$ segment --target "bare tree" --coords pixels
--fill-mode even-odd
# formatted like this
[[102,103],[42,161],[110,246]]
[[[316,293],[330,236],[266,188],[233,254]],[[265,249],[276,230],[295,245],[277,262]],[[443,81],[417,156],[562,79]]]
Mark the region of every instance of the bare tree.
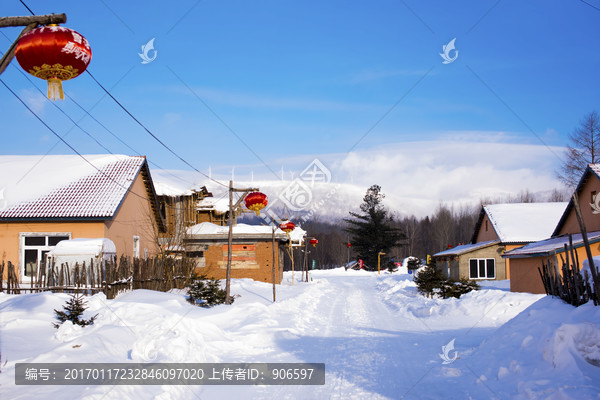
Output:
[[571,188],[575,187],[588,164],[594,164],[600,162],[600,116],[596,111],[592,111],[584,116],[579,126],[569,135],[570,143],[566,149],[565,158],[557,172],[557,176],[563,183]]

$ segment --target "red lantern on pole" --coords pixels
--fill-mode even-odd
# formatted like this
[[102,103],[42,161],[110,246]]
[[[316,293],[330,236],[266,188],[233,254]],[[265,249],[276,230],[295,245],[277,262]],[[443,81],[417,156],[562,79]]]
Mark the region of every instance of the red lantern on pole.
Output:
[[311,238],[309,242],[312,246],[313,244],[313,248],[314,246],[315,248],[318,243],[318,240],[316,238],[312,238],[312,240]]
[[19,63],[24,70],[32,75],[48,81],[48,97],[54,100],[58,97],[64,99],[62,82],[76,77],[85,71],[91,59],[92,53],[89,44],[85,38],[77,32],[71,29],[55,25],[37,27],[21,37],[14,52]]
[[283,231],[289,236],[290,233],[295,229],[295,225],[293,222],[289,221],[285,220],[287,221],[283,221],[279,226],[279,228]]
[[352,246],[350,242],[348,242],[347,245],[348,249],[349,248]]
[[259,216],[262,209],[268,204],[268,200],[267,196],[263,193],[259,192],[250,192],[245,198],[245,204],[248,209],[256,213],[257,216]]

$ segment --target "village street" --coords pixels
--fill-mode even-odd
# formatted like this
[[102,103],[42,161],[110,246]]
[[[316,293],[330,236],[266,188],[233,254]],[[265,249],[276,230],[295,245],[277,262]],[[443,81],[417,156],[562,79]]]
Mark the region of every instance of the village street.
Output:
[[[410,275],[370,273],[363,271],[342,270],[314,271],[311,283],[301,283],[297,272],[295,285],[291,287],[291,274],[286,272],[283,284],[277,287],[277,302],[272,304],[272,285],[247,279],[233,280],[232,293],[239,296],[232,306],[219,306],[207,309],[190,306],[180,294],[140,290],[122,294],[114,300],[107,300],[101,295],[90,297],[88,313],[99,315],[94,325],[84,328],[64,324],[58,331],[51,327],[53,312],[68,296],[62,294],[0,295],[2,340],[2,360],[8,362],[0,377],[0,383],[9,398],[27,399],[31,398],[114,399],[127,397],[169,399],[182,398],[212,399],[216,398],[365,399],[390,398],[505,398],[498,390],[498,367],[490,366],[492,375],[473,366],[480,360],[487,360],[486,354],[476,354],[481,342],[497,340],[493,335],[497,328],[544,296],[510,292],[505,289],[487,289],[465,295],[460,299],[428,299],[418,294]],[[65,362],[301,362],[325,363],[327,381],[321,386],[74,386],[14,386],[14,362],[50,362],[58,360]],[[518,354],[505,354],[492,362],[510,365],[512,358],[518,360]],[[440,357],[441,349],[455,338],[454,349],[446,354],[446,365]],[[508,344],[498,340],[499,349]]]

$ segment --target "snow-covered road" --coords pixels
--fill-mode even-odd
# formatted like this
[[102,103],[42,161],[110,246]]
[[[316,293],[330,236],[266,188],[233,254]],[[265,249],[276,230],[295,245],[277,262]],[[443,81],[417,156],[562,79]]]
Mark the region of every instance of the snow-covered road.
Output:
[[[568,319],[575,309],[539,295],[511,293],[504,288],[480,290],[456,299],[428,299],[418,295],[410,276],[338,270],[314,271],[312,282],[291,284],[291,275],[286,273],[284,284],[278,286],[277,303],[272,303],[272,285],[246,279],[233,281],[232,293],[239,295],[233,305],[202,309],[186,304],[183,294],[136,291],[123,294],[113,301],[97,295],[89,299],[89,315],[99,314],[95,325],[83,328],[64,325],[58,330],[52,329],[53,309],[60,309],[67,296],[46,293],[20,296],[0,294],[0,333],[3,366],[0,381],[4,399],[64,398],[73,399],[121,399],[126,398],[193,399],[328,399],[547,398],[550,389],[558,389],[562,398],[588,398],[599,389],[590,379],[599,368],[592,365],[565,375],[543,359],[547,349],[527,336],[551,338],[558,322],[545,326],[535,323],[534,310],[513,320],[520,328],[514,331],[507,322],[533,304],[545,312],[550,307],[559,311],[560,320]],[[14,362],[317,362],[326,364],[326,383],[322,386],[28,386],[14,386]],[[600,326],[585,325],[591,354],[594,358],[594,335],[600,335]],[[586,311],[580,306],[577,318],[585,320],[599,315],[593,307]],[[447,354],[447,365],[438,355],[453,338],[455,349]],[[556,349],[554,357],[563,355]]]

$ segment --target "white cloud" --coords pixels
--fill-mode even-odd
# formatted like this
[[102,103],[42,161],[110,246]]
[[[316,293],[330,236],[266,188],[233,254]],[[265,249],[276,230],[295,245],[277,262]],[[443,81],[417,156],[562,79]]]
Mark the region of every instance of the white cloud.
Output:
[[[490,133],[485,141],[475,141],[476,135],[465,134],[447,135],[436,141],[393,143],[383,146],[341,154],[318,154],[302,156],[294,156],[269,162],[278,172],[283,164],[286,182],[276,182],[274,175],[257,165],[235,167],[237,183],[241,185],[249,183],[250,171],[254,171],[254,182],[270,192],[269,196],[275,195],[317,157],[331,171],[333,184],[342,183],[335,196],[328,198],[321,211],[335,217],[346,216],[349,209],[356,209],[362,200],[367,188],[374,184],[379,184],[386,195],[386,202],[390,208],[403,214],[421,217],[432,214],[440,202],[457,205],[468,203],[476,204],[484,197],[496,197],[517,194],[522,191],[545,192],[561,186],[554,176],[554,171],[559,161],[554,154],[561,154],[563,148],[538,145],[500,142],[496,140],[505,136],[502,132],[496,135]],[[316,202],[329,191],[325,188],[320,188],[314,193]],[[220,191],[218,187],[202,178],[211,190]],[[223,176],[212,176],[224,180],[231,178]],[[213,172],[219,167],[213,165]]]
[[25,103],[37,114],[42,114],[44,111],[48,103],[48,99],[41,94],[37,91],[28,89],[24,89],[20,91],[20,97],[24,99]]
[[372,184],[378,183],[388,195],[390,206],[404,213],[422,216],[433,212],[440,201],[457,204],[466,203],[475,203],[483,197],[493,197],[517,193],[523,190],[534,192],[547,191],[561,186],[554,176],[554,171],[558,161],[554,154],[560,154],[563,149],[558,147],[550,148],[543,145],[535,145],[508,143],[440,140],[432,142],[416,142],[393,144],[380,148],[350,153],[342,159],[336,172],[342,177],[366,188]]

